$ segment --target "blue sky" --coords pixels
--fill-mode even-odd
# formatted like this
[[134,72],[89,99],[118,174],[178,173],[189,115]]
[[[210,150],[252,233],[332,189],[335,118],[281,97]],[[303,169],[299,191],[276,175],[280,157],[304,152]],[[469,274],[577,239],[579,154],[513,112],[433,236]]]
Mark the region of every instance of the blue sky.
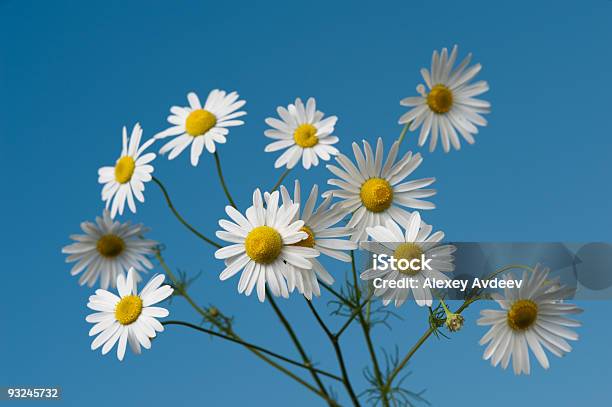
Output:
[[[415,94],[420,68],[429,64],[432,50],[459,44],[462,54],[471,51],[484,68],[479,78],[489,81],[493,111],[476,144],[450,154],[423,152],[425,161],[415,176],[437,176],[437,210],[424,214],[425,220],[444,230],[451,241],[609,241],[612,226],[610,185],[612,129],[609,119],[612,1],[425,2],[421,1],[351,2],[254,2],[156,1],[44,2],[0,0],[0,139],[3,228],[1,238],[4,291],[0,301],[0,385],[62,386],[65,405],[196,405],[231,405],[312,406],[316,399],[240,348],[179,327],[170,327],[140,358],[129,354],[123,363],[90,350],[85,305],[91,292],[70,276],[61,248],[83,220],[93,219],[102,209],[96,169],[113,163],[120,149],[120,127],[140,121],[147,137],[164,128],[169,106],[183,103],[189,90],[204,94],[214,88],[237,90],[247,101],[247,125],[234,130],[220,152],[229,185],[240,208],[247,206],[253,188],[271,186],[281,173],[273,168],[274,154],[265,154],[264,119],[297,97],[315,96],[323,112],[338,115],[339,149],[348,151],[351,141],[381,137],[389,143],[399,134],[400,98]],[[481,360],[482,348],[476,343],[484,331],[475,325],[478,305],[466,313],[467,327],[450,340],[431,340],[411,362],[410,389],[425,389],[432,405],[467,404],[506,406],[521,404],[566,406],[609,403],[609,378],[612,374],[609,315],[612,304],[602,301],[583,303],[581,339],[567,357],[553,360],[549,372],[537,367],[530,377],[516,377]],[[151,237],[164,242],[171,267],[203,275],[193,286],[193,294],[204,304],[213,303],[236,317],[236,330],[251,340],[296,356],[268,305],[236,294],[237,279],[222,283],[217,277],[223,265],[212,258],[212,250],[182,228],[169,212],[154,184],[148,185],[137,215],[125,217],[152,227]],[[210,156],[206,155],[194,169],[184,155],[174,161],[157,158],[155,174],[164,181],[183,215],[202,230],[212,235],[225,204]],[[325,368],[336,371],[332,350],[298,296],[281,302],[311,355]],[[425,311],[404,305],[392,331],[382,328],[375,332],[376,347],[408,349],[426,327]],[[350,373],[359,388],[363,388],[362,368],[367,361],[360,332],[354,326],[344,339]],[[329,173],[322,167],[292,173],[307,186],[325,183]],[[173,318],[197,322],[197,316],[178,298],[170,306]],[[337,263],[332,273],[340,280],[347,267]],[[413,134],[402,148],[417,149]],[[322,311],[330,297],[322,297],[316,304]]]

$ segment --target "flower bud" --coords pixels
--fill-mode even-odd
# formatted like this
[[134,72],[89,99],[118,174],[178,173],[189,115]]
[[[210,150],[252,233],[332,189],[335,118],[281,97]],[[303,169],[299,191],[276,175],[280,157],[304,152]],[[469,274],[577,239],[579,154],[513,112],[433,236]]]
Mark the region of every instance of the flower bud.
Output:
[[448,314],[445,322],[446,327],[452,332],[456,332],[460,330],[462,327],[464,322],[464,318],[461,315],[453,313],[449,313],[451,314]]

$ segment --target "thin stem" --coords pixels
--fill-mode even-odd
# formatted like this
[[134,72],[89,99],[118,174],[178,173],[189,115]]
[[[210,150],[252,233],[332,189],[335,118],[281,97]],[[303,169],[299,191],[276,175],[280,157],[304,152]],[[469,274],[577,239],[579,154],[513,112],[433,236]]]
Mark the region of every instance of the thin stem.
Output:
[[320,286],[321,286],[336,297],[344,304],[352,308],[355,304],[353,304],[353,302],[346,298],[342,295],[326,284],[322,282],[319,282]]
[[[307,355],[297,336],[286,318],[275,302],[271,293],[266,288],[266,295],[268,298],[268,300],[278,317],[288,333],[291,339],[299,353],[303,361],[306,366],[313,366]],[[322,393],[327,394],[327,392],[317,373],[314,369],[309,369],[313,378],[319,387]]]
[[371,299],[374,293],[370,293],[366,299],[362,303],[358,308],[354,310],[345,323],[338,331],[334,336],[338,337],[347,329],[350,324],[358,315],[366,304],[368,304]]
[[401,144],[412,122],[413,121],[406,123],[401,132],[399,137],[398,138],[398,142]]
[[[375,376],[381,395],[382,402],[385,407],[389,406],[389,402],[387,398],[386,391],[387,387],[383,386],[383,382],[381,370],[378,361],[377,356],[372,343],[370,332],[370,326],[369,321],[366,321],[360,307],[359,309],[358,316],[359,320],[374,369]],[[351,259],[351,265],[353,277],[353,281],[356,292],[357,301],[359,301],[361,295],[358,282],[355,261],[354,251],[350,251]]]
[[232,207],[236,208],[236,205],[231,195],[224,179],[224,177],[222,171],[219,157],[217,151],[215,151],[214,154],[216,165],[217,170],[222,187],[229,202]]
[[[430,326],[429,328],[421,337],[412,347],[407,354],[388,377],[387,376],[386,386],[389,387],[391,386],[392,382],[399,373],[405,366],[415,353],[420,348],[436,329],[434,326]],[[472,299],[467,299],[455,312],[455,314],[460,314],[471,304],[476,301]]]
[[429,338],[436,328],[431,325],[429,328],[413,346],[399,364],[388,377],[386,382],[386,386],[390,387],[392,382],[397,375],[405,366],[411,358],[416,352],[425,342]]
[[279,188],[283,181],[290,172],[292,170],[288,168],[283,173],[274,186],[271,191],[272,192]]
[[308,306],[314,315],[319,324],[326,334],[331,342],[336,354],[337,360],[341,370],[344,385],[354,406],[359,407],[360,405],[357,395],[354,391],[349,378],[344,359],[341,349],[339,345],[338,339],[329,329],[321,318],[316,310],[310,301],[306,300]]
[[[208,329],[199,326],[188,322],[172,320],[168,321],[163,321],[161,325],[178,325],[188,327],[198,331],[206,333],[211,335],[243,346],[250,349],[254,349],[291,364],[306,369],[312,369],[309,367],[301,363],[274,352],[257,345],[252,344],[236,338]],[[338,381],[342,381],[343,379],[333,374],[316,368],[312,368],[314,370],[318,373]]]
[[[258,350],[249,348],[248,349],[261,359],[283,373],[324,399],[331,405],[336,405],[335,401],[329,397],[329,396],[326,392],[322,392],[289,370],[266,356]],[[199,314],[203,316],[205,320],[214,325],[227,335],[239,340],[242,339],[231,329],[221,324],[206,311],[199,306],[197,304],[189,295],[186,290],[182,289],[181,294]],[[155,255],[166,274],[175,285],[176,287],[179,282],[165,262],[159,251],[156,251]]]
[[[216,324],[217,321],[211,317],[209,313],[198,305],[190,296],[185,289],[181,289],[180,295],[183,296],[192,307],[209,322],[215,324],[219,329],[223,328],[221,324]],[[161,254],[159,250],[155,250],[155,256],[165,273],[171,281],[176,287],[180,287],[179,281],[165,261]]]
[[166,200],[169,207],[177,219],[188,229],[198,237],[214,247],[219,248],[223,247],[220,244],[215,242],[201,233],[187,222],[178,212],[174,206],[166,189],[159,179],[152,177],[152,179],[160,188]]

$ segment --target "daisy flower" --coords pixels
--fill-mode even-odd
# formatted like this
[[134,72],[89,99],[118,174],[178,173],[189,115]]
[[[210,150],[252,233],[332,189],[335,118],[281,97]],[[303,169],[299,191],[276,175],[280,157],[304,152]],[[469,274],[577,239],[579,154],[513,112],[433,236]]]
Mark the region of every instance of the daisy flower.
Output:
[[424,286],[425,279],[449,280],[450,278],[442,273],[454,271],[453,254],[456,250],[456,246],[440,243],[444,236],[442,231],[432,232],[433,228],[422,221],[419,212],[415,211],[409,217],[406,223],[401,223],[404,231],[393,220],[387,220],[384,226],[367,227],[367,231],[374,243],[363,244],[364,248],[372,253],[392,256],[398,261],[403,258],[409,262],[414,259],[421,259],[423,255],[427,259],[431,259],[429,265],[431,269],[413,270],[409,268],[405,270],[398,267],[394,270],[389,267],[385,270],[372,268],[365,271],[360,275],[362,280],[373,280],[380,277],[384,281],[399,280],[411,278],[417,281],[414,288],[390,288],[383,286],[375,289],[374,294],[382,298],[385,306],[394,301],[396,307],[401,306],[412,292],[418,306],[432,306],[432,294],[430,289]]
[[308,238],[308,234],[300,229],[305,225],[303,220],[294,220],[299,208],[298,204],[289,203],[279,206],[279,191],[272,192],[265,206],[260,189],[253,192],[253,205],[246,210],[246,217],[233,207],[227,205],[226,212],[232,221],[220,220],[219,224],[224,230],[216,232],[217,237],[233,244],[215,251],[215,258],[225,260],[226,268],[220,273],[220,279],[225,280],[242,271],[238,286],[238,292],[250,295],[256,284],[258,298],[262,303],[265,299],[266,283],[274,296],[288,297],[288,289],[285,278],[285,267],[294,266],[306,269],[313,269],[310,259],[319,255],[318,251],[309,247],[296,246],[294,244]]
[[102,217],[96,217],[96,222],[82,222],[80,226],[85,234],[71,235],[70,238],[76,242],[66,246],[62,249],[62,253],[69,254],[65,262],[77,262],[70,271],[73,276],[82,273],[78,284],[92,287],[100,278],[100,288],[108,289],[109,283],[114,288],[118,277],[125,274],[129,268],[133,268],[136,281],[140,282],[141,278],[137,272],[147,272],[147,269],[152,269],[153,265],[147,257],[154,253],[153,249],[158,243],[152,240],[145,239],[142,235],[149,230],[141,224],[133,225],[129,222],[122,223],[112,220],[108,210],[104,210]]
[[410,213],[399,207],[402,206],[417,209],[435,209],[435,204],[419,199],[434,196],[436,191],[432,189],[421,189],[432,184],[436,178],[421,179],[402,183],[404,179],[414,171],[422,162],[421,154],[406,153],[397,163],[395,162],[399,148],[399,141],[394,143],[384,164],[383,159],[384,151],[382,139],[378,138],[375,155],[367,141],[363,140],[365,156],[357,144],[352,144],[354,154],[357,162],[357,167],[344,154],[339,154],[335,159],[342,168],[327,164],[328,169],[341,179],[328,179],[328,184],[339,187],[339,190],[326,191],[322,196],[326,197],[331,194],[342,199],[340,203],[344,209],[353,214],[347,226],[356,230],[351,239],[357,241],[367,238],[366,227],[384,225],[388,219],[407,222]]
[[164,330],[163,326],[156,318],[168,317],[169,313],[165,308],[151,306],[162,301],[170,296],[174,290],[168,285],[162,285],[165,275],[156,275],[147,283],[140,293],[138,294],[133,269],[129,269],[127,277],[120,273],[117,279],[117,288],[119,296],[102,289],[97,289],[95,295],[89,296],[88,308],[98,312],[86,316],[86,321],[95,324],[89,332],[89,336],[96,336],[91,345],[91,349],[95,350],[101,346],[103,355],[107,354],[117,342],[117,356],[119,360],[123,360],[128,342],[134,354],[141,354],[141,346],[148,350],[151,346],[150,339],[155,337],[156,333]]
[[421,129],[418,142],[419,146],[423,146],[431,133],[429,150],[434,152],[439,136],[445,153],[450,150],[450,144],[458,151],[461,146],[457,131],[470,145],[475,142],[473,135],[479,132],[476,126],[486,126],[487,122],[481,114],[490,113],[490,102],[474,98],[489,90],[487,81],[478,81],[473,84],[469,83],[481,69],[481,65],[477,64],[468,68],[472,55],[470,54],[453,70],[457,55],[457,46],[455,46],[449,56],[445,47],[439,55],[438,51],[433,52],[431,67],[431,72],[422,67],[421,72],[428,89],[428,93],[423,84],[417,85],[417,91],[421,96],[404,98],[399,104],[413,108],[399,118],[399,124],[411,123],[410,130],[414,132],[420,125]]
[[144,197],[142,193],[145,189],[144,184],[152,179],[151,173],[155,170],[149,163],[156,158],[156,153],[148,153],[143,155],[144,151],[153,143],[154,139],[149,140],[140,146],[142,134],[142,129],[139,123],[134,126],[128,144],[127,129],[123,126],[123,139],[121,155],[114,166],[101,167],[98,171],[98,182],[104,185],[101,194],[102,200],[106,202],[106,208],[111,207],[111,218],[115,217],[117,212],[122,215],[126,201],[131,211],[136,212],[134,197],[144,203]]
[[[304,206],[301,205],[300,183],[296,180],[292,199],[287,189],[281,185],[281,194],[284,205],[298,204],[302,210],[295,213],[293,221],[301,220],[305,223],[300,229],[308,235],[305,239],[293,244],[297,246],[312,248],[330,257],[346,262],[351,262],[351,257],[344,250],[356,250],[356,244],[347,240],[337,238],[341,237],[350,236],[353,231],[347,227],[332,227],[347,215],[346,211],[337,205],[331,206],[332,195],[328,197],[315,209],[318,192],[318,185],[313,186]],[[312,268],[308,269],[287,264],[286,275],[290,293],[296,288],[310,301],[313,294],[320,297],[320,289],[317,278],[327,284],[333,284],[334,279],[316,258],[311,258]]]
[[287,108],[280,106],[276,109],[281,120],[274,118],[268,118],[264,121],[273,128],[266,130],[264,134],[268,137],[277,140],[266,146],[265,152],[272,152],[284,149],[288,149],[275,161],[275,168],[285,166],[289,169],[294,167],[301,158],[303,167],[308,169],[319,164],[319,158],[327,162],[332,155],[338,155],[338,150],[332,145],[338,142],[338,137],[332,135],[338,117],[333,116],[323,119],[324,114],[316,109],[315,99],[310,97],[305,106],[300,98],[295,99],[295,104],[289,104]]
[[209,94],[203,107],[196,93],[192,92],[188,93],[187,98],[189,103],[188,107],[173,106],[170,110],[172,114],[167,119],[173,126],[155,135],[154,139],[161,139],[174,136],[172,140],[165,144],[160,150],[159,154],[171,153],[167,156],[171,160],[175,158],[191,144],[191,164],[196,167],[204,147],[212,154],[216,151],[216,143],[224,144],[229,133],[229,127],[243,125],[243,120],[234,120],[247,114],[245,111],[238,111],[246,102],[239,99],[238,93],[234,91],[228,94],[223,90],[214,89]]
[[[506,288],[503,296],[496,293],[492,296],[502,309],[498,310],[482,310],[478,325],[491,327],[480,341],[480,345],[488,344],[484,352],[483,358],[491,361],[492,366],[496,366],[500,363],[505,370],[512,358],[514,374],[530,374],[530,348],[542,367],[548,370],[549,362],[544,348],[560,358],[573,349],[566,340],[577,340],[579,335],[569,328],[581,326],[578,321],[567,318],[566,314],[579,314],[581,309],[562,300],[571,290],[561,285],[557,281],[548,279],[549,270],[537,267],[531,272],[524,271],[522,278],[522,286],[518,288]],[[515,280],[514,276],[510,273],[503,277],[507,280]]]

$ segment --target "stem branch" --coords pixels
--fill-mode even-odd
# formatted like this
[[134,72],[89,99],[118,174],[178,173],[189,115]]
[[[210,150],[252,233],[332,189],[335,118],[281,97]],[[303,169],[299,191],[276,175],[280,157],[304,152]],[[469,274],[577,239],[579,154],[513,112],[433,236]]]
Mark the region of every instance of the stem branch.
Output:
[[286,169],[284,172],[273,187],[271,191],[272,192],[279,188],[283,181],[289,173],[290,173],[291,169]]
[[[230,336],[208,329],[199,326],[188,322],[172,320],[162,321],[162,325],[178,325],[188,327],[198,331],[203,332],[228,341],[239,344],[247,348],[256,350],[274,357],[296,366],[306,369],[311,369],[311,368],[299,362],[279,354],[266,349],[260,346],[249,343],[237,338]],[[316,368],[312,368],[313,370],[322,375],[329,377],[338,381],[342,381],[343,379],[333,374]]]
[[217,170],[222,187],[229,202],[232,207],[236,208],[236,205],[231,195],[224,179],[224,178],[221,167],[219,156],[217,152],[218,151],[215,151],[214,156]]
[[[303,361],[306,366],[312,367],[312,364],[298,338],[290,324],[276,304],[271,293],[266,289],[266,294],[271,305],[278,317],[288,333],[291,339],[299,353]],[[319,387],[320,391],[325,394],[328,394],[316,371],[312,368],[310,368],[311,375]]]
[[[370,325],[369,321],[365,319],[361,307],[358,310],[358,316],[359,320],[373,365],[375,377],[381,394],[381,399],[384,407],[389,407],[389,402],[387,398],[387,391],[388,387],[384,385],[381,372],[376,353],[373,346],[370,333]],[[358,282],[355,262],[354,251],[351,251],[351,265],[353,277],[353,282],[356,292],[356,296],[358,303],[360,300],[361,295]]]
[[177,219],[188,229],[198,237],[218,249],[222,247],[220,244],[212,240],[201,233],[187,222],[178,212],[174,206],[166,189],[159,179],[152,177],[152,179],[160,188],[166,200],[169,207]]
[[314,315],[319,324],[326,334],[331,342],[333,347],[336,354],[337,360],[341,370],[343,382],[346,389],[352,402],[355,407],[359,407],[360,405],[358,398],[352,387],[348,374],[342,352],[339,344],[338,339],[329,329],[324,322],[310,301],[306,300],[308,306]]
[[[324,399],[331,405],[336,405],[335,401],[329,397],[329,396],[326,392],[322,392],[286,368],[264,355],[261,351],[251,348],[247,348],[261,359],[316,394]],[[208,312],[200,307],[190,296],[185,289],[180,293],[204,319],[218,328],[223,333],[238,340],[243,340],[232,329],[225,326],[216,319],[211,316]],[[174,275],[171,270],[165,262],[159,251],[155,251],[155,255],[166,274],[175,285],[178,285],[179,281]]]

